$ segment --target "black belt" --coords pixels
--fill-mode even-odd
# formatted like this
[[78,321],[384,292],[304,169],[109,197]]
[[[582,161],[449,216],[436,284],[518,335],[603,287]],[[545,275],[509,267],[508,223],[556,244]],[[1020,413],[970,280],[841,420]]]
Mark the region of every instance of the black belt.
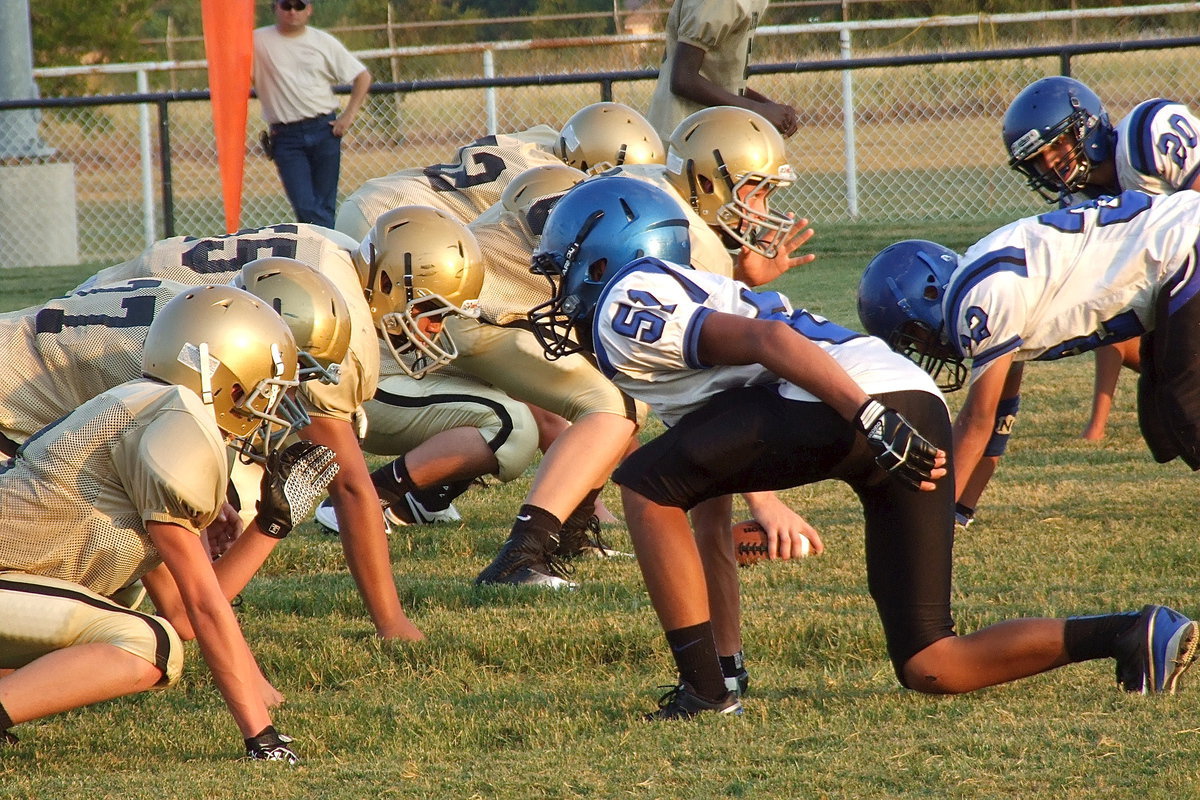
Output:
[[283,123],[275,123],[270,126],[272,131],[274,131],[290,127],[298,126],[320,120],[336,117],[336,112],[331,111],[324,114],[291,122]]

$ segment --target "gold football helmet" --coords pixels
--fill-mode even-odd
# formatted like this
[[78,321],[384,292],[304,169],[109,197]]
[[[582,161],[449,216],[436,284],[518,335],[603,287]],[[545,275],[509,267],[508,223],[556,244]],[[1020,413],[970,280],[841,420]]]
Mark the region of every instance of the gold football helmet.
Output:
[[256,448],[264,456],[278,427],[282,432],[307,425],[309,420],[296,403],[285,398],[286,391],[298,385],[297,351],[293,334],[280,316],[260,299],[227,284],[191,287],[168,302],[151,322],[143,351],[143,375],[193,390],[212,411],[219,428],[242,442],[244,453]]
[[622,164],[664,163],[665,149],[660,136],[640,113],[626,105],[613,102],[601,102],[584,107],[573,114],[562,128],[554,148],[555,154],[566,164],[591,174],[595,174]]
[[794,172],[787,162],[784,141],[776,129],[762,116],[752,111],[730,106],[717,106],[700,110],[688,116],[676,127],[670,138],[666,163],[667,179],[709,226],[719,227],[734,242],[772,259],[777,253],[775,245],[793,228],[794,220],[786,214],[770,212],[768,198],[778,188],[790,185],[794,180]]
[[380,216],[353,257],[377,330],[402,371],[416,379],[453,361],[458,352],[452,338],[440,323],[450,314],[476,319],[479,314],[478,298],[484,279],[484,259],[475,237],[467,227],[449,214],[433,207],[412,205],[399,207]]
[[546,164],[527,169],[513,178],[501,193],[501,204],[508,211],[524,218],[535,236],[540,234],[554,200],[587,177],[586,173],[565,164]]
[[337,384],[341,364],[347,353],[351,336],[350,312],[345,300],[332,281],[306,264],[291,258],[272,256],[246,263],[230,284],[248,291],[276,310],[291,329],[298,345],[300,364],[299,380],[317,379],[326,384]]

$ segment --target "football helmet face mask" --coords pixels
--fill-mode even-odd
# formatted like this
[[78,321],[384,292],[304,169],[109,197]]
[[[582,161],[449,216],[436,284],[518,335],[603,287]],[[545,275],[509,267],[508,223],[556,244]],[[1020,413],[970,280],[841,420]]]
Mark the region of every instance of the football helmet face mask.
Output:
[[586,349],[575,336],[585,339],[591,334],[586,326],[594,317],[596,305],[605,286],[629,263],[646,255],[689,266],[691,251],[688,223],[676,199],[660,188],[640,180],[618,176],[601,176],[584,182],[568,191],[551,210],[540,242],[533,255],[533,271],[548,276],[555,297],[531,310],[528,317],[548,359],[553,360]]
[[351,336],[350,312],[345,300],[332,282],[314,269],[295,259],[272,256],[248,262],[230,283],[237,288],[243,289],[261,299],[278,313],[293,332],[299,350],[300,380],[317,379],[326,384],[337,384],[340,366],[347,353]]
[[573,114],[562,128],[554,149],[555,154],[566,164],[590,174],[597,174],[611,168],[625,164],[664,163],[665,148],[660,136],[640,113],[626,105],[612,102],[601,102],[584,107]]
[[1113,157],[1114,130],[1100,98],[1082,82],[1062,76],[1051,76],[1034,82],[1023,89],[1011,103],[1003,118],[1002,135],[1009,158],[1009,166],[1025,176],[1029,185],[1048,201],[1054,203],[1084,188],[1095,167]]
[[886,247],[870,261],[861,278],[857,300],[859,318],[867,333],[882,339],[895,351],[909,358],[928,372],[942,391],[951,392],[961,388],[966,379],[967,368],[949,340],[942,305],[947,284],[958,263],[957,253],[927,240],[906,240]]
[[477,240],[465,225],[441,210],[425,206],[402,206],[381,215],[353,257],[378,333],[403,372],[417,379],[451,362],[458,354],[456,344],[441,323],[451,314],[474,319],[479,315],[478,297],[484,280],[484,262]]
[[237,441],[241,452],[258,461],[268,456],[273,441],[278,441],[291,430],[306,427],[310,421],[300,405],[286,395],[298,384],[298,355],[293,334],[282,318],[259,298],[227,284],[192,287],[169,301],[151,322],[143,352],[143,375],[165,382],[183,386],[195,392],[212,411],[218,426]]
[[793,184],[795,174],[787,161],[783,138],[765,118],[751,111],[731,106],[718,106],[700,110],[688,116],[674,130],[668,143],[667,178],[708,225],[720,228],[736,247],[746,247],[768,258],[775,258],[778,244],[794,226],[794,219],[786,213],[772,213],[769,208],[769,197],[778,189]]

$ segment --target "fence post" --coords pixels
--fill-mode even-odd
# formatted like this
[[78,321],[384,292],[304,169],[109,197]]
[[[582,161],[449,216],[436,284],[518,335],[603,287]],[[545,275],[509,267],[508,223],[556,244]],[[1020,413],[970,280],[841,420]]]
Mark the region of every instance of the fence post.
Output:
[[158,100],[158,116],[161,174],[164,233],[164,238],[170,238],[174,236],[174,214],[173,193],[170,146],[169,109],[168,101],[164,100]]
[[[855,111],[853,95],[852,70],[842,70],[842,105],[846,168],[846,189],[847,211],[851,219],[857,219],[859,215],[858,202],[855,127]],[[848,60],[851,56],[850,30],[843,27],[839,32],[840,53],[843,60]]]
[[[152,170],[151,139],[148,104],[143,103],[138,105],[138,130],[140,169],[142,188],[142,215],[144,243],[147,247],[156,240],[156,229],[154,215],[153,179]],[[137,90],[140,94],[148,94],[149,90],[147,72],[143,69],[136,72]]]
[[[498,131],[496,96],[496,89],[495,85],[489,85],[485,91],[487,120],[487,133],[494,136]],[[485,78],[491,79],[495,77],[495,58],[493,49],[484,49],[483,54],[483,68]]]
[[[396,43],[392,3],[386,3],[387,11],[387,42],[390,50],[395,50]],[[403,96],[401,92],[395,92],[392,96],[396,119],[396,130],[400,131],[400,123],[402,118],[401,107]],[[391,79],[393,83],[399,83],[400,77],[399,58],[393,55],[389,60]]]

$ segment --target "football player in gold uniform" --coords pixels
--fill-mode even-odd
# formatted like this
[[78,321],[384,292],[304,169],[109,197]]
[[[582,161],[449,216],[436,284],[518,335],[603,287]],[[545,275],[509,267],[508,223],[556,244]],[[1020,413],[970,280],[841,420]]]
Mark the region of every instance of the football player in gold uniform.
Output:
[[[396,591],[384,523],[378,512],[379,501],[358,442],[358,425],[366,420],[361,410],[362,403],[374,394],[379,378],[379,352],[373,324],[348,252],[358,243],[329,229],[307,224],[281,224],[216,237],[177,237],[159,241],[131,260],[102,271],[81,286],[102,297],[111,283],[139,279],[167,279],[190,285],[231,281],[248,263],[265,258],[294,259],[333,283],[349,311],[349,349],[340,362],[336,385],[307,380],[301,391],[312,421],[302,433],[305,439],[330,447],[337,455],[341,468],[329,491],[335,506],[351,536],[342,539],[348,566],[380,637],[419,640],[423,635],[405,614]],[[120,318],[128,315],[119,304],[103,316]],[[115,325],[104,327],[109,336],[123,331]],[[242,470],[235,470],[235,484],[242,484]]]
[[768,5],[767,0],[678,0],[671,5],[665,25],[665,51],[647,116],[663,138],[668,137],[680,121],[702,108],[724,105],[744,107],[766,117],[783,136],[791,136],[797,131],[797,113],[791,106],[773,101],[748,86],[749,64],[753,35]]
[[[12,742],[11,725],[120,696],[175,684],[182,668],[183,648],[172,622],[119,605],[108,597],[144,578],[148,585],[168,579],[178,590],[187,619],[252,758],[296,762],[291,740],[275,732],[267,706],[275,694],[261,675],[229,603],[277,542],[304,516],[336,470],[328,449],[303,442],[283,452],[266,453],[273,431],[282,433],[300,421],[283,402],[286,392],[298,384],[297,349],[290,329],[270,307],[246,292],[227,286],[190,287],[166,304],[149,327],[142,378],[108,389],[28,440],[0,469],[0,668],[13,671],[0,678],[0,735]],[[214,520],[225,498],[230,446],[242,454],[257,452],[268,464],[255,523],[215,565],[204,546],[202,530]]]
[[620,103],[604,102],[584,107],[575,113],[559,131],[545,125],[510,134],[489,135],[461,147],[449,163],[402,169],[389,175],[371,179],[352,194],[339,206],[335,227],[357,240],[364,239],[380,215],[394,208],[409,205],[425,205],[440,209],[467,224],[500,201],[503,189],[517,175],[534,166],[564,163],[586,171],[605,165],[613,166],[628,163],[662,162],[664,147],[657,133],[637,111]]
[[[528,408],[503,393],[463,373],[441,371],[457,357],[457,345],[445,327],[448,319],[478,316],[478,296],[484,277],[483,257],[475,238],[465,225],[443,210],[428,206],[404,206],[382,214],[353,258],[380,339],[382,381],[374,399],[365,404],[369,423],[362,447],[375,454],[401,456],[371,474],[388,521],[397,525],[434,519],[478,476],[492,474],[507,482],[521,474],[536,455],[537,430]],[[318,522],[337,532],[341,525],[324,503],[317,511]]]

